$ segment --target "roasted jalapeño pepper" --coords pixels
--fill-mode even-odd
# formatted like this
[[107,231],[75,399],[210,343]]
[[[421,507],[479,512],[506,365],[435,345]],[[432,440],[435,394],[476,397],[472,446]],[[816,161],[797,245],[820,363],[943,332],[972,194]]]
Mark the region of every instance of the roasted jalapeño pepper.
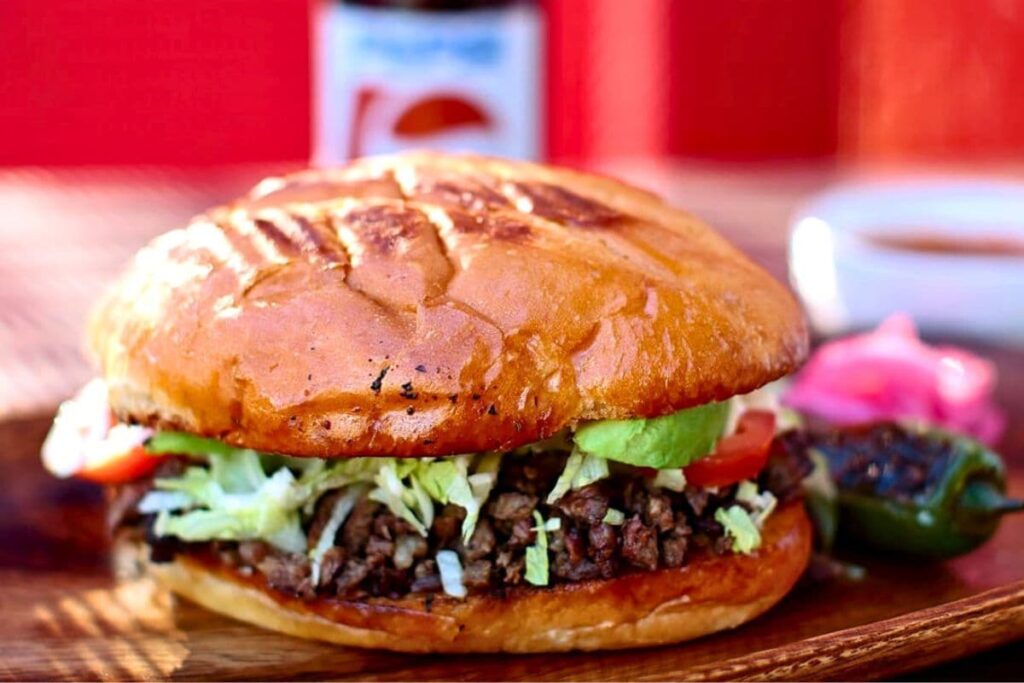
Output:
[[936,558],[959,555],[974,549],[993,535],[1003,514],[1024,509],[1024,501],[1005,498],[1006,474],[1004,463],[997,454],[971,439],[932,429],[917,430],[892,423],[880,423],[862,427],[840,429],[818,434],[794,433],[782,436],[797,441],[799,446],[819,453],[826,459],[838,492],[839,538],[854,538],[870,546],[899,553]]

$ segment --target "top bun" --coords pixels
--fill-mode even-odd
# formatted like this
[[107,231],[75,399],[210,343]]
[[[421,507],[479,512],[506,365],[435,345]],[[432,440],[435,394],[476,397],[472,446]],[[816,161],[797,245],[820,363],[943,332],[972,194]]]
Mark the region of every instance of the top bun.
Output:
[[668,206],[654,195],[610,179],[541,165],[470,156],[417,153],[360,160],[340,169],[307,171],[262,182],[244,199],[196,218],[188,227],[165,234],[144,248],[94,312],[89,339],[110,387],[110,401],[119,418],[209,436],[259,450],[311,456],[407,455],[422,456],[507,449],[546,437],[581,420],[654,416],[746,392],[792,371],[807,353],[807,334],[800,311],[788,291],[698,219]]

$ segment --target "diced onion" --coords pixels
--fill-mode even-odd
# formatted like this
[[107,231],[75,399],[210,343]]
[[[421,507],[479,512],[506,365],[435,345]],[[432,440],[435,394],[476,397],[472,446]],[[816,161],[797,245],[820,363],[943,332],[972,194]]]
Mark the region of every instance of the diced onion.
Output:
[[166,511],[174,511],[184,509],[189,507],[193,504],[192,497],[183,492],[177,491],[169,491],[151,490],[141,499],[137,506],[138,513],[147,514],[151,514]]
[[415,552],[424,542],[420,537],[413,535],[402,535],[395,542],[395,547],[393,557],[393,563],[397,569],[405,570],[411,568],[415,561]]
[[745,480],[738,485],[736,493],[736,500],[745,504],[751,509],[750,517],[758,529],[762,528],[764,523],[777,506],[777,500],[771,492],[766,490],[759,493],[757,483],[750,480]]
[[778,500],[770,491],[764,491],[761,495],[764,502],[760,508],[753,513],[753,519],[758,528],[761,529],[767,519],[774,511],[777,506]]
[[463,599],[468,594],[463,582],[463,570],[457,553],[450,550],[440,550],[436,556],[436,561],[440,575],[443,591],[450,596]]
[[686,484],[686,478],[681,468],[671,468],[659,470],[653,481],[654,486],[667,489],[676,492],[681,492],[685,490]]

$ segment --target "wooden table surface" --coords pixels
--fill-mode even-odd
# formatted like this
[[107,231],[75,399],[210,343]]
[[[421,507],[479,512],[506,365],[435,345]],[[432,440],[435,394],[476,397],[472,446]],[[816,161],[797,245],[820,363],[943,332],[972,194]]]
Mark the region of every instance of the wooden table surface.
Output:
[[[1024,628],[1024,517],[1008,519],[994,541],[970,556],[937,566],[868,557],[870,576],[863,584],[803,584],[777,609],[743,629],[679,647],[644,652],[527,657],[427,658],[339,649],[262,632],[179,602],[172,610],[170,597],[143,578],[117,582],[110,566],[99,491],[87,484],[51,480],[39,466],[36,453],[55,402],[90,375],[79,355],[78,336],[87,305],[124,259],[150,236],[177,225],[207,205],[233,196],[271,169],[253,167],[192,174],[168,171],[92,170],[45,174],[34,170],[0,173],[0,479],[6,484],[0,500],[0,678],[379,678],[563,679],[708,677],[855,678],[890,676],[1001,643]],[[847,173],[821,168],[743,170],[639,165],[618,165],[610,169],[656,189],[707,219],[781,278],[786,221],[798,202]],[[1002,371],[998,400],[1011,411],[1010,427],[1002,447],[1013,467],[1012,492],[1024,496],[1024,350],[986,348]],[[998,660],[975,660],[1001,668],[1017,654],[1004,648]]]

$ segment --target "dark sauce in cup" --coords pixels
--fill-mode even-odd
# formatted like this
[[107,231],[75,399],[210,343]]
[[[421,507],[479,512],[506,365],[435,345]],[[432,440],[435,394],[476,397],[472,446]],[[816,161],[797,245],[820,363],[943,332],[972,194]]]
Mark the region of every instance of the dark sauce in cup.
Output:
[[865,239],[875,245],[886,249],[937,255],[1024,258],[1024,239],[1006,235],[980,231],[975,234],[963,234],[955,235],[927,229],[911,230],[902,228],[897,231],[875,231],[865,235]]

